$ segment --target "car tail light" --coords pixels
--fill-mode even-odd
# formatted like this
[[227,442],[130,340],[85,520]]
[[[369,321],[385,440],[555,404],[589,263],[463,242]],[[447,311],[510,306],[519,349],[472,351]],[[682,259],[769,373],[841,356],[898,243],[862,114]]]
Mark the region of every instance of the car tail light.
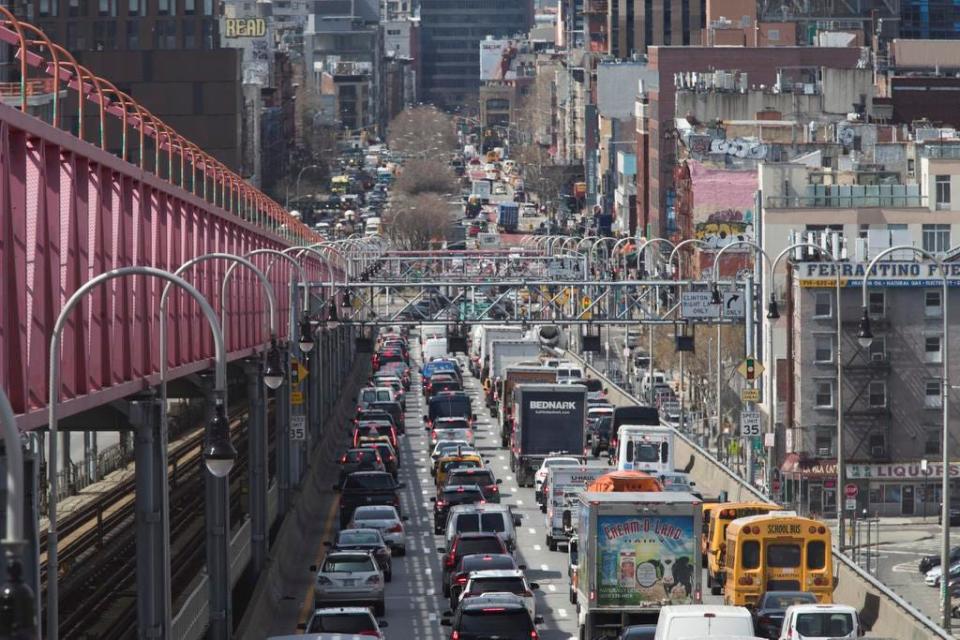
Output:
[[363,630],[356,633],[361,636],[365,636],[379,638],[383,637],[378,631],[374,630]]
[[374,585],[380,583],[380,576],[378,575],[374,575],[370,577],[366,580],[366,584]]
[[455,581],[457,585],[462,585],[466,584],[467,580],[467,576],[458,576]]
[[484,613],[501,613],[505,611],[505,608],[501,607],[490,607],[486,608],[483,608],[481,611]]
[[435,504],[437,508],[441,508],[445,506],[446,503],[442,500],[438,499]]
[[539,636],[536,630],[531,630],[530,632],[530,636],[531,640],[538,640]]
[[340,464],[344,464],[348,462],[348,457],[347,455],[343,455],[340,460]]
[[403,530],[402,525],[399,523],[388,529],[388,532],[393,533],[401,533]]
[[452,631],[450,638],[450,640],[460,640],[460,635],[459,631]]
[[455,565],[455,552],[451,551],[445,558],[445,565],[451,568]]
[[324,576],[318,576],[316,579],[316,584],[321,585],[328,585],[332,584],[332,581]]
[[498,493],[499,491],[499,487],[496,485],[492,485],[491,487],[491,491],[494,493]]

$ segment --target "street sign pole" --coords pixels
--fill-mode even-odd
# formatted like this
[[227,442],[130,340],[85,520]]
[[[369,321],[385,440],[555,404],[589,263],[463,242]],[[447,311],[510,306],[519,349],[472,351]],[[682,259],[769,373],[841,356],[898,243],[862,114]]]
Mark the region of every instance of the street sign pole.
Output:
[[[754,278],[752,274],[747,276],[745,290],[745,344],[746,354],[751,354],[755,353],[755,343],[754,339],[755,327],[755,319],[753,295],[754,295]],[[754,465],[753,438],[747,439],[746,466],[746,479],[750,486],[753,487],[754,479]],[[756,410],[753,402],[747,402],[747,408],[752,411]],[[756,384],[754,380],[747,383],[752,387]]]

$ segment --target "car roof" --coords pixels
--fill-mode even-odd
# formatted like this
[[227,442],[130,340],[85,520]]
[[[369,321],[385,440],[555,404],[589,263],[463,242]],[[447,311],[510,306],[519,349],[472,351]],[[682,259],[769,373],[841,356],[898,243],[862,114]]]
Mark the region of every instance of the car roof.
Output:
[[471,579],[496,578],[524,578],[524,571],[517,569],[510,570],[496,569],[492,569],[490,570],[486,570],[472,571],[470,575]]
[[357,471],[348,475],[353,476],[364,477],[371,476],[390,476],[392,479],[392,476],[389,472],[372,470],[370,471]]
[[488,607],[491,605],[503,606],[510,609],[517,609],[526,610],[526,606],[522,597],[508,592],[491,592],[472,597],[462,602],[460,607],[464,610],[471,610]]
[[361,550],[331,550],[325,555],[325,560],[336,559],[342,557],[362,557],[366,559],[372,557],[369,551]]
[[373,617],[369,607],[325,607],[323,608],[318,608],[313,611],[313,615],[326,615],[349,614],[367,614]]
[[494,503],[483,503],[485,504],[462,505],[458,505],[452,508],[450,515],[452,518],[455,514],[462,513],[507,513],[511,510],[509,505]]
[[788,607],[787,612],[804,613],[820,611],[835,611],[847,613],[857,613],[857,608],[848,605],[838,604],[818,604],[811,603],[807,604],[799,604]]
[[349,533],[376,533],[379,537],[380,533],[380,530],[375,528],[369,527],[354,527],[352,528],[348,528],[342,529],[337,533],[338,537],[341,535]]

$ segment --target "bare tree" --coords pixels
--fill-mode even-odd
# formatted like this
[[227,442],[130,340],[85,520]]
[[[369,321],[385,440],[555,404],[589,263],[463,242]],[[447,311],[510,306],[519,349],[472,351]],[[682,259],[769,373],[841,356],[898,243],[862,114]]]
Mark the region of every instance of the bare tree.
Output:
[[458,141],[454,119],[451,116],[432,106],[420,106],[406,109],[395,117],[388,127],[387,141],[391,149],[411,157],[436,158],[448,155],[458,149]]
[[424,159],[414,159],[408,161],[404,164],[396,181],[395,189],[410,195],[425,193],[449,194],[457,193],[459,189],[456,176],[449,165],[443,161]]
[[[684,364],[687,375],[695,377],[705,377],[710,370],[715,372],[716,362],[716,328],[708,325],[694,325],[694,334],[695,351],[685,353]],[[655,367],[668,368],[678,361],[674,336],[675,332],[673,325],[656,325],[654,329],[654,351],[653,355]],[[724,325],[721,329],[721,357],[724,362],[731,362],[741,359],[744,355],[744,334],[743,327],[738,325]]]
[[551,106],[553,73],[551,67],[539,68],[533,87],[521,100],[517,110],[516,120],[518,130],[522,132],[518,143],[513,146],[512,152],[520,167],[527,192],[535,194],[540,203],[553,210],[559,201],[559,196],[566,187],[567,179],[562,167],[553,164],[549,149],[550,138],[548,133],[553,125],[555,115]]
[[393,247],[400,250],[424,250],[444,241],[446,228],[451,224],[449,206],[443,197],[435,193],[420,193],[416,195],[398,194],[393,198],[390,209],[385,213],[386,230]]

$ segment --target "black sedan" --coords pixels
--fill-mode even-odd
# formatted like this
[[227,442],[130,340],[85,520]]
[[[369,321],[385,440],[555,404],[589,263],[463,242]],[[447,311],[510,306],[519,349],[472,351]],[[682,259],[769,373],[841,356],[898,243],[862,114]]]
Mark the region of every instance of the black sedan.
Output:
[[448,487],[442,490],[436,498],[430,498],[434,505],[433,513],[435,534],[440,535],[444,532],[450,507],[459,505],[480,503],[485,501],[482,489],[476,485],[459,485],[452,487]]
[[[919,572],[923,574],[927,573],[932,567],[940,566],[941,562],[941,555],[938,553],[925,556],[919,561]],[[955,546],[950,551],[950,563],[951,565],[960,560],[960,546]]]
[[817,600],[814,594],[809,592],[791,591],[768,591],[763,596],[752,613],[754,618],[755,634],[760,637],[776,640],[780,635],[786,609],[791,605],[800,604],[816,604]]
[[370,551],[373,555],[387,582],[392,581],[392,551],[383,539],[379,530],[375,529],[361,528],[363,529],[344,529],[339,532],[334,542],[325,541],[324,545],[335,551]]

